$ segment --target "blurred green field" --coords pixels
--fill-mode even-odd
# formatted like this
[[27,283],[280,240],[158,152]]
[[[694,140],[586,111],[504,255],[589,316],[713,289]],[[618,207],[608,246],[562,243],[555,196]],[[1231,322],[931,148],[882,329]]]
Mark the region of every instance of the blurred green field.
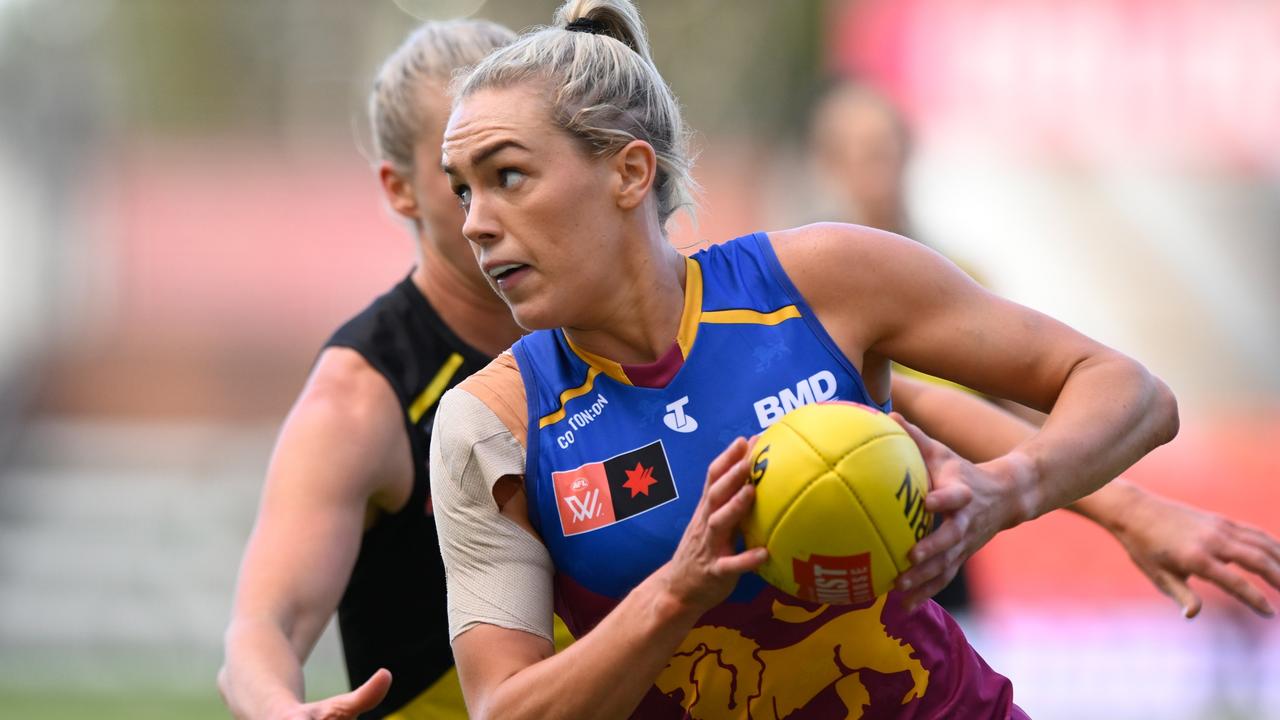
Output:
[[[85,720],[152,720],[167,719],[198,720],[229,717],[214,684],[221,658],[221,648],[209,643],[201,647],[105,647],[86,644],[75,648],[66,647],[0,646],[0,720]],[[322,698],[348,690],[337,635],[330,626],[320,639],[304,671],[308,699]]]
[[61,691],[0,688],[0,717],[28,720],[83,720],[89,718],[97,720],[170,720],[177,718],[188,720],[223,719],[229,717],[216,693],[200,694],[159,693],[145,694],[116,691]]

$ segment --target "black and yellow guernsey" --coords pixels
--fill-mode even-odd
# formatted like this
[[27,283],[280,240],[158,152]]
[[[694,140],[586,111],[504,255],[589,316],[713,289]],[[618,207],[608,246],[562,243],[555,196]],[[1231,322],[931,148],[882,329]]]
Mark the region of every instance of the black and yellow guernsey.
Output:
[[412,455],[414,477],[411,496],[400,512],[382,517],[364,533],[354,569],[337,611],[349,681],[354,688],[368,679],[379,667],[388,667],[394,678],[385,701],[363,718],[466,717],[454,670],[448,634],[444,570],[439,553],[437,531],[430,504],[428,451],[437,402],[445,391],[489,363],[490,358],[463,342],[447,327],[410,278],[406,278],[341,327],[324,347],[347,347],[361,354],[388,382],[400,402]]

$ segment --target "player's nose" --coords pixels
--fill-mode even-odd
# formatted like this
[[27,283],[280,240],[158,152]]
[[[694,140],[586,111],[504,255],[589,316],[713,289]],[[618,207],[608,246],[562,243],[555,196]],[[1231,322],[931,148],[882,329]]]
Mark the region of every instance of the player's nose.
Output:
[[482,194],[478,193],[471,198],[462,230],[464,236],[471,242],[482,245],[489,244],[501,238],[501,226],[490,202]]

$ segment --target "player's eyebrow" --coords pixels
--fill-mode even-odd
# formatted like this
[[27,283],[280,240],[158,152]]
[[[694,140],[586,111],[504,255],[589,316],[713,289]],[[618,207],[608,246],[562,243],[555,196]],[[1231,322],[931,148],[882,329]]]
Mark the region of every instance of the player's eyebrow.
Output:
[[[500,151],[509,147],[513,147],[528,151],[528,148],[517,141],[512,139],[505,139],[479,149],[473,153],[470,159],[470,164],[477,165]],[[457,169],[447,162],[443,162],[441,166],[442,170],[448,174],[453,174]]]

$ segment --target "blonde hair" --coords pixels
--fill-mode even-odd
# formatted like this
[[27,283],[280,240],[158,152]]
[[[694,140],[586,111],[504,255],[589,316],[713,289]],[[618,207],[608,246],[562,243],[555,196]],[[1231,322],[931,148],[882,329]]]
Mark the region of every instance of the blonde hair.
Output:
[[[636,139],[650,143],[657,157],[657,172],[654,184],[660,221],[664,223],[678,208],[692,208],[695,184],[691,176],[688,139],[676,98],[652,62],[645,30],[636,7],[628,0],[568,0],[556,12],[553,26],[536,28],[480,62],[455,90],[455,102],[483,89],[510,86],[530,80],[545,82],[551,90],[552,121],[581,141],[595,157],[608,157]],[[586,31],[566,32],[566,26],[576,22],[590,26]]]
[[511,42],[516,36],[511,30],[490,21],[462,19],[458,20],[428,22],[417,28],[382,64],[375,77],[368,101],[368,109],[376,157],[389,163],[399,174],[408,175],[413,172],[413,148],[422,128],[419,89],[424,82],[436,82],[443,90],[457,71],[477,63],[494,50]]

